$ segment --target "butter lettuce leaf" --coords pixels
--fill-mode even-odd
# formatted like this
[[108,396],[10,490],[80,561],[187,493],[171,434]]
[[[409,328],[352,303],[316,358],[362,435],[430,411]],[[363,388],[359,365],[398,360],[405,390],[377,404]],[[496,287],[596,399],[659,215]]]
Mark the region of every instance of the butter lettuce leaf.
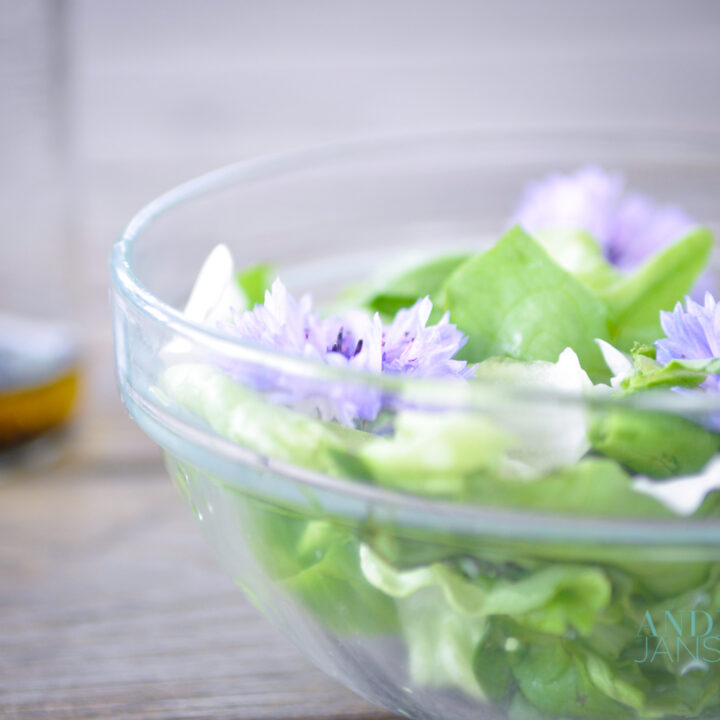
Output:
[[540,231],[533,236],[548,253],[553,260],[579,280],[592,289],[604,288],[618,281],[622,274],[605,259],[601,246],[587,232],[568,230]]
[[367,583],[359,568],[360,542],[356,535],[340,525],[326,520],[309,520],[300,517],[296,523],[298,530],[294,544],[287,544],[287,534],[281,526],[289,520],[277,514],[271,519],[269,513],[278,511],[266,511],[254,526],[262,529],[263,544],[259,552],[269,557],[271,563],[277,561],[277,556],[287,555],[290,567],[278,579],[282,580],[284,587],[299,597],[306,607],[328,627],[342,636],[357,634],[382,634],[398,630],[398,620],[394,601]]
[[530,572],[515,580],[463,576],[459,570],[441,562],[415,569],[397,570],[378,556],[367,545],[361,548],[361,565],[364,575],[373,586],[393,597],[404,598],[414,594],[424,588],[435,587],[441,591],[444,602],[457,613],[470,617],[506,616],[527,627],[562,636],[572,627],[583,635],[591,632],[600,614],[610,601],[611,589],[609,581],[603,571],[594,567],[561,563]]
[[342,476],[363,475],[362,469],[356,465],[355,452],[364,442],[374,437],[368,433],[348,428],[336,423],[323,422],[273,402],[267,398],[242,386],[220,370],[209,365],[185,363],[168,367],[161,379],[162,390],[175,402],[204,419],[216,432],[262,455],[294,463],[307,468]]
[[609,339],[609,317],[604,303],[583,283],[553,261],[543,247],[518,227],[510,230],[489,250],[466,261],[451,275],[445,286],[446,304],[453,322],[469,337],[461,353],[466,360],[478,361],[494,356],[503,355],[522,360],[542,360],[554,362],[565,348],[570,347],[577,353],[582,366],[594,380],[607,378],[607,370],[594,338]]
[[407,647],[409,676],[413,683],[424,688],[458,688],[472,697],[482,699],[488,696],[486,690],[478,680],[474,668],[474,656],[487,630],[488,621],[484,616],[470,617],[457,612],[444,601],[440,589],[436,587],[429,587],[395,601],[402,633]]
[[662,336],[658,312],[672,310],[673,306],[692,290],[694,283],[709,261],[714,242],[712,233],[708,229],[698,228],[681,240],[654,255],[633,274],[621,277],[618,281],[597,291],[607,306],[612,323],[611,342],[621,350],[629,350],[635,342],[650,343]]
[[610,583],[601,569],[561,564],[531,572],[516,580],[465,577],[458,569],[441,562],[410,570],[397,570],[364,545],[361,549],[361,566],[363,574],[372,586],[389,596],[397,599],[397,609],[408,649],[411,679],[420,685],[434,687],[457,687],[472,695],[495,697],[503,693],[508,679],[508,672],[492,673],[485,662],[484,650],[497,656],[499,649],[488,629],[493,617],[512,618],[514,622],[533,631],[539,630],[561,636],[572,628],[584,635],[590,633],[610,600]]
[[247,300],[247,306],[252,309],[255,304],[263,304],[266,291],[270,289],[274,275],[274,268],[268,263],[262,263],[247,268],[236,273],[236,281],[238,285],[243,292]]
[[677,475],[699,472],[720,448],[720,435],[713,432],[677,414],[636,410],[629,407],[610,410],[599,410],[594,412],[590,423],[589,436],[592,447],[595,451],[615,460],[634,472],[656,478],[667,478]]
[[693,389],[702,384],[709,375],[720,374],[720,358],[714,358],[693,360],[685,359],[674,359],[664,366],[656,361],[656,348],[652,345],[635,343],[629,354],[622,352],[605,341],[599,340],[597,342],[602,351],[606,363],[613,374],[611,385],[630,394],[638,391],[677,388]]
[[543,476],[519,480],[509,480],[505,478],[489,477],[476,485],[473,500],[479,503],[500,507],[531,508],[538,511],[568,513],[587,516],[672,517],[673,513],[659,501],[633,491],[630,475],[618,463],[606,458],[589,457],[572,466]]
[[433,302],[434,314],[431,318],[431,322],[437,319],[441,312],[444,284],[453,271],[469,258],[469,254],[455,254],[434,258],[415,267],[411,268],[392,278],[382,287],[377,289],[364,303],[368,308],[393,317],[398,310],[412,306],[420,298],[429,296]]
[[634,717],[634,712],[608,695],[593,682],[581,657],[562,641],[549,639],[549,641],[529,643],[520,659],[512,667],[512,671],[522,693],[535,708],[554,717],[585,717],[614,719]]
[[391,437],[377,436],[358,449],[358,456],[376,483],[397,489],[459,500],[472,498],[475,493],[474,488],[487,473],[498,473],[504,452],[510,442],[510,437],[489,420],[476,413],[447,412],[441,413],[406,410],[397,414],[394,424],[395,432]]
[[708,375],[720,373],[720,358],[698,359],[674,359],[663,366],[655,360],[655,347],[637,344],[631,349],[632,363],[632,372],[627,375],[620,384],[623,389],[631,391],[677,387],[694,388],[702,384]]

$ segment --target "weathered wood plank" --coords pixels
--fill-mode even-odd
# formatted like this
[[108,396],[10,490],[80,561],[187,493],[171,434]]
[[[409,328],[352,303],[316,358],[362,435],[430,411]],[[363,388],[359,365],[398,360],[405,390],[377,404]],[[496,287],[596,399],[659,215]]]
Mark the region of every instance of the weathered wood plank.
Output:
[[0,718],[127,718],[147,720],[194,718],[377,718],[386,717],[312,667],[289,642],[281,638],[220,569],[167,479],[161,473],[101,475],[74,473],[9,478],[0,489]]

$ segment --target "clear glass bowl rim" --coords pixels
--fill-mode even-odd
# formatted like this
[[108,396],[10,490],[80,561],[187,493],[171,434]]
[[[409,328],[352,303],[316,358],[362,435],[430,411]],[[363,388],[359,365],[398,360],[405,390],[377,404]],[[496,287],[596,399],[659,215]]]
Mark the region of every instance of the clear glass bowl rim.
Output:
[[[222,354],[284,370],[297,376],[339,382],[344,381],[390,392],[398,392],[432,402],[433,397],[448,406],[456,405],[472,411],[474,399],[482,401],[487,392],[507,394],[508,398],[542,402],[577,402],[587,405],[617,408],[622,406],[675,413],[720,412],[720,395],[708,394],[649,393],[626,397],[592,396],[560,391],[548,391],[540,388],[475,381],[471,384],[445,379],[422,379],[373,374],[355,369],[335,367],[235,338],[186,319],[182,312],[155,296],[140,280],[133,269],[131,257],[133,248],[153,221],[176,206],[237,183],[250,182],[300,170],[308,164],[337,159],[371,150],[393,149],[408,144],[425,144],[464,137],[491,144],[507,137],[480,131],[466,130],[404,135],[390,135],[362,140],[329,143],[293,151],[249,159],[221,167],[172,188],[143,207],[130,221],[113,247],[111,258],[111,275],[113,286],[143,314],[166,325],[174,332]],[[706,153],[709,147],[715,150],[720,173],[720,139],[707,135],[702,144],[693,142],[692,146]],[[549,134],[535,133],[539,139],[554,138]],[[627,134],[626,141],[633,142],[633,135]],[[673,138],[662,134],[661,139]]]
[[[437,402],[441,407],[466,411],[482,407],[490,396],[525,402],[573,404],[611,409],[627,408],[683,414],[720,412],[720,395],[661,393],[620,398],[599,394],[595,396],[475,381],[471,384],[451,380],[402,378],[334,367],[236,339],[185,318],[182,312],[154,295],[137,276],[132,264],[132,249],[152,222],[181,204],[237,184],[262,180],[305,169],[311,164],[353,157],[368,151],[390,150],[465,139],[491,146],[514,138],[534,142],[557,142],[568,136],[568,130],[544,131],[512,130],[494,131],[474,127],[417,133],[390,134],[321,144],[235,162],[190,179],[155,198],[134,215],[112,247],[110,262],[111,287],[152,324],[156,324],[219,354],[293,373],[298,377],[361,384],[425,403]],[[639,518],[578,516],[446,502],[327,475],[285,463],[260,458],[229,440],[186,423],[155,406],[150,412],[207,447],[258,469],[272,470],[304,484],[356,497],[361,502],[383,503],[416,512],[436,514],[449,520],[463,518],[482,528],[481,535],[508,535],[508,528],[526,528],[512,537],[535,537],[597,541],[601,538],[612,543],[646,543],[657,544],[720,543],[720,523],[711,519],[648,520]],[[635,143],[649,138],[661,143],[670,142],[700,153],[720,170],[720,136],[705,132],[689,141],[685,137],[668,132],[589,130],[576,130],[578,137],[592,141]]]

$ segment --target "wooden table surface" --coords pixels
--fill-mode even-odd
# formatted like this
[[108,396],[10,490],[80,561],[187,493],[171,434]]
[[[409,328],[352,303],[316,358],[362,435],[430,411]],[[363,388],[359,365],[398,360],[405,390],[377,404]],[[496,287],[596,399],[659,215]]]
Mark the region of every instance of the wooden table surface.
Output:
[[78,467],[71,451],[77,437],[64,446],[64,458],[47,470],[4,471],[0,502],[0,719],[30,720],[34,718],[130,718],[134,719],[231,718],[235,720],[267,718],[380,718],[387,717],[321,673],[271,627],[220,568],[200,537],[198,528],[160,466],[159,456],[139,439],[136,445],[149,455],[123,461],[92,459]]
[[[523,0],[425,2],[368,0],[284,2],[280,0],[213,0],[201,4],[187,0],[65,0],[71,39],[69,102],[72,145],[73,234],[63,247],[55,237],[0,240],[0,269],[17,266],[39,290],[60,271],[66,274],[73,321],[81,330],[86,362],[84,398],[73,433],[61,443],[32,451],[23,469],[0,467],[0,718],[130,718],[134,719],[387,718],[318,671],[262,618],[219,567],[165,475],[158,450],[132,425],[119,404],[113,378],[106,268],[110,243],[135,209],[170,186],[207,169],[241,157],[354,134],[471,124],[490,127],[682,127],[717,130],[720,114],[718,28],[720,4],[711,0],[578,3],[571,0],[548,0],[538,6]],[[5,3],[4,10],[44,2]]]

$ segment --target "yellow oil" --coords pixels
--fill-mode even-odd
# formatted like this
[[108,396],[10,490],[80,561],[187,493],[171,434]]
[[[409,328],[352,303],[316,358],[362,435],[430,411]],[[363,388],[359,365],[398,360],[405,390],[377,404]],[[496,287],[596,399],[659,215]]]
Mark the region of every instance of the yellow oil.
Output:
[[79,384],[79,368],[71,368],[59,376],[38,384],[25,387],[0,390],[0,449],[5,449],[25,442],[64,423],[71,415],[78,394]]

